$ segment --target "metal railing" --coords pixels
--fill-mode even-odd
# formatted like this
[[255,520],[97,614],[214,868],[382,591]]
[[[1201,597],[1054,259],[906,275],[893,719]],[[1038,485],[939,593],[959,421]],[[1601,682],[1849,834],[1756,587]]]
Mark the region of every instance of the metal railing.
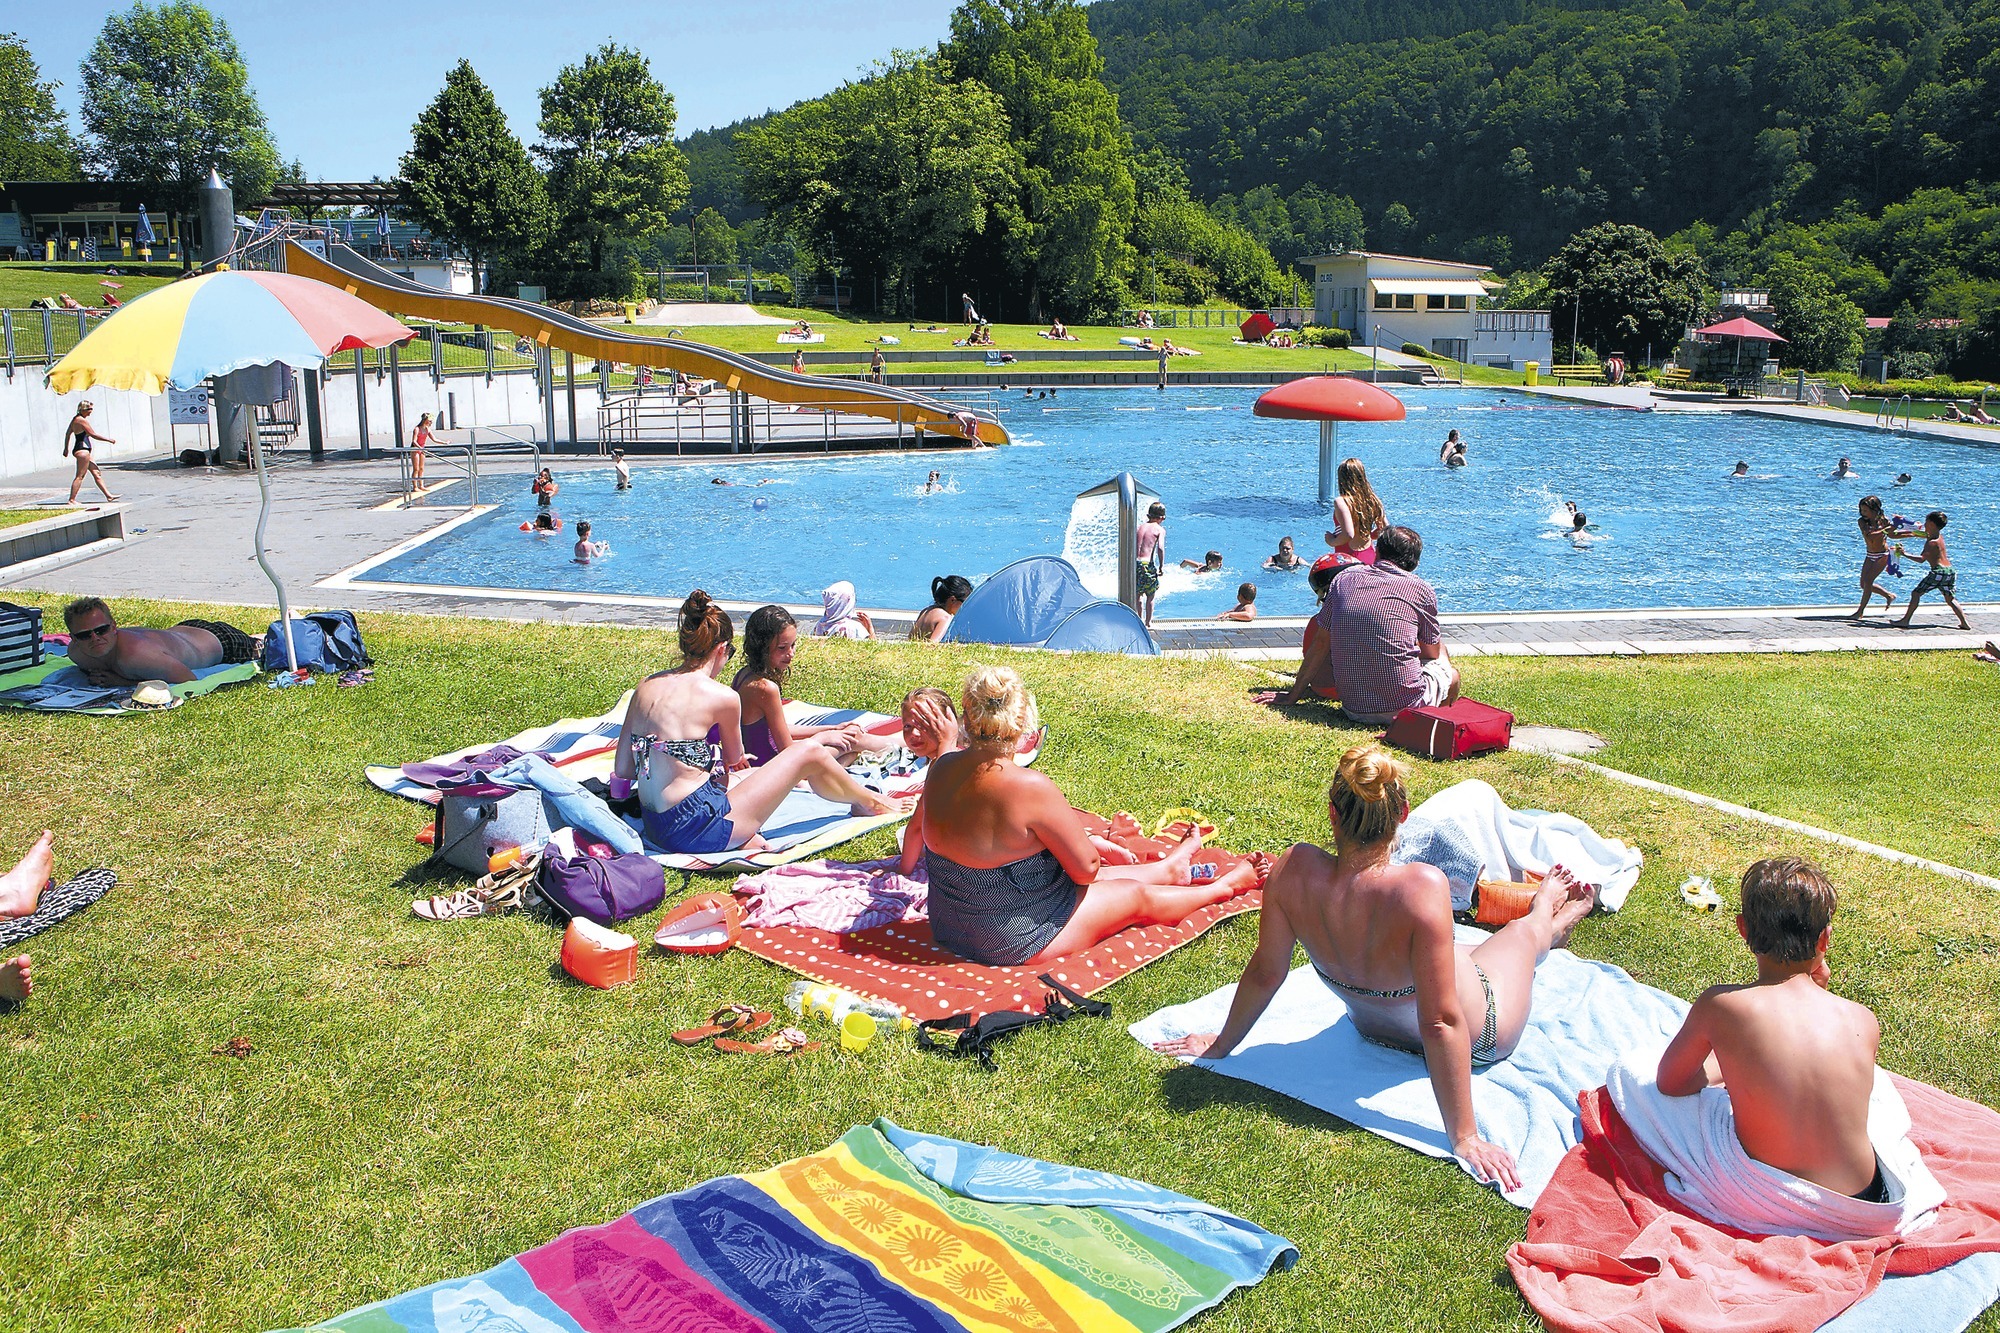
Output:
[[[669,385],[651,385],[608,394],[598,409],[597,452],[669,445],[679,455],[690,446],[718,446],[730,452],[753,454],[779,449],[789,452],[816,447],[827,453],[843,442],[859,446],[887,441],[892,425],[894,448],[921,447],[927,433],[950,439],[944,432],[920,427],[915,410],[889,417],[846,411],[850,405],[835,401],[781,402],[714,389],[704,394],[675,390]],[[998,413],[993,402],[961,402],[955,399],[940,405],[965,410],[983,422],[998,423]]]
[[[463,442],[434,439],[425,451],[427,472],[433,463],[440,465],[448,472],[464,478],[468,488],[466,505],[468,509],[479,505],[480,463],[482,452],[490,459],[528,454],[533,475],[539,474],[543,465],[541,448],[531,428],[474,427],[466,430],[467,439]],[[398,456],[400,487],[408,499],[405,504],[428,504],[428,497],[417,493],[414,481],[414,449],[406,445],[396,445],[390,450]],[[482,431],[490,438],[483,445],[480,440]]]
[[1895,400],[1883,399],[1878,406],[1874,420],[1875,425],[1889,429],[1896,429],[1896,418],[1900,414],[1903,420],[1903,429],[1910,429],[1913,421],[1913,400],[1911,394],[1905,393]]
[[83,310],[15,309],[0,310],[0,348],[4,348],[4,365],[10,379],[20,365],[51,365],[65,355],[115,310],[88,308]]

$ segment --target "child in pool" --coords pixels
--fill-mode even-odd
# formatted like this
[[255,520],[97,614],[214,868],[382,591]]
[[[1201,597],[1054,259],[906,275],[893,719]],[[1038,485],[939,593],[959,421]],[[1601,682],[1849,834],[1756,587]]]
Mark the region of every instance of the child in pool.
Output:
[[573,550],[575,563],[588,565],[595,559],[609,554],[609,542],[596,542],[589,540],[593,525],[586,520],[578,523],[576,527],[577,540]]
[[1257,610],[1255,603],[1257,588],[1253,582],[1240,583],[1237,593],[1237,604],[1229,611],[1216,616],[1218,620],[1237,621],[1247,622],[1256,620]]
[[1302,567],[1305,563],[1296,553],[1293,538],[1288,535],[1280,538],[1276,553],[1263,562],[1263,568],[1275,571],[1292,571]]
[[1183,559],[1180,563],[1182,568],[1199,572],[1210,572],[1218,570],[1222,567],[1223,559],[1220,552],[1212,550],[1206,553],[1204,561],[1199,562],[1189,559]]

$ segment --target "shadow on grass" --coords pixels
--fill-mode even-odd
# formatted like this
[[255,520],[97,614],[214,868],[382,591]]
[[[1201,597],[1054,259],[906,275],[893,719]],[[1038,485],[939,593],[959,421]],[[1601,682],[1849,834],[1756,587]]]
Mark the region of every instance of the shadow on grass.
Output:
[[1293,1126],[1343,1136],[1369,1132],[1330,1113],[1282,1093],[1190,1065],[1178,1065],[1161,1075],[1160,1084],[1163,1101],[1173,1113],[1190,1113],[1217,1107],[1237,1109],[1258,1108]]

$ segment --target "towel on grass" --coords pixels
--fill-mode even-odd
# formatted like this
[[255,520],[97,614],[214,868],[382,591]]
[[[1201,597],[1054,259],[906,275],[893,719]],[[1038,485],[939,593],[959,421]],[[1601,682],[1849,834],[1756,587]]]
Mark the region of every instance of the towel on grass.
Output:
[[[1658,1049],[1674,1036],[1688,1007],[1683,1000],[1634,981],[1622,969],[1556,949],[1537,968],[1529,1024],[1511,1058],[1471,1075],[1474,1105],[1481,1136],[1515,1156],[1523,1188],[1503,1196],[1521,1208],[1532,1205],[1580,1134],[1575,1102],[1579,1092],[1601,1086],[1611,1066],[1629,1049]],[[1347,1019],[1346,1004],[1306,965],[1292,972],[1241,1046],[1221,1061],[1194,1061],[1204,1068],[1281,1092],[1414,1150],[1440,1158],[1453,1157],[1422,1055],[1367,1042]],[[1130,1033],[1145,1046],[1222,1028],[1235,988],[1232,983],[1192,1002],[1168,1007],[1130,1026]],[[1457,926],[1457,942],[1474,947],[1487,937],[1482,931]]]
[[356,1333],[465,1333],[484,1328],[530,1333],[623,1333],[639,1329],[837,1333],[993,1333],[1013,1329],[1072,1333],[1161,1333],[1297,1260],[1291,1242],[1208,1204],[1128,1178],[1073,1168],[902,1129],[886,1119],[852,1129],[826,1151],[748,1175],[723,1177],[650,1201],[613,1222],[578,1229],[472,1277],[435,1284],[316,1325]]
[[771,869],[739,877],[732,891],[745,900],[745,925],[751,927],[804,926],[838,934],[927,917],[928,888],[926,873],[921,863],[910,878],[900,874],[897,858],[857,863],[816,860]]
[[1878,1068],[1869,1103],[1868,1128],[1889,1201],[1869,1202],[1838,1193],[1751,1159],[1737,1136],[1728,1089],[1712,1086],[1689,1098],[1662,1095],[1655,1082],[1658,1052],[1614,1066],[1607,1077],[1606,1092],[1643,1149],[1664,1170],[1666,1187],[1683,1209],[1719,1224],[1758,1234],[1802,1234],[1827,1242],[1868,1239],[1889,1234],[1907,1234],[1928,1224],[1945,1194],[1908,1137],[1909,1113],[1886,1073]]
[[1757,1236],[1695,1217],[1672,1195],[1661,1167],[1646,1152],[1605,1089],[1592,1089],[1580,1099],[1583,1142],[1567,1156],[1530,1216],[1526,1240],[1510,1248],[1507,1262],[1523,1295],[1551,1330],[1697,1330],[1727,1333],[1789,1333],[1829,1326],[1847,1333],[1957,1330],[2000,1293],[2000,1114],[1929,1086],[1890,1076],[1912,1123],[1909,1136],[1947,1196],[1928,1225],[1908,1235],[1829,1243],[1801,1235]]
[[[95,716],[117,716],[163,710],[125,707],[133,688],[129,686],[101,686],[92,684],[81,668],[70,665],[65,657],[51,655],[40,666],[0,675],[0,706],[35,711],[80,713]],[[235,663],[196,669],[193,680],[168,686],[175,702],[208,693],[222,686],[252,679],[258,674],[255,663]]]
[[1561,863],[1581,880],[1599,887],[1599,903],[1607,912],[1619,910],[1639,877],[1643,859],[1639,850],[1600,836],[1576,816],[1533,810],[1512,810],[1491,786],[1480,780],[1466,780],[1440,791],[1414,809],[1400,829],[1392,859],[1399,864],[1423,862],[1443,870],[1451,884],[1455,912],[1467,910],[1478,878],[1520,882],[1525,871],[1540,875]]

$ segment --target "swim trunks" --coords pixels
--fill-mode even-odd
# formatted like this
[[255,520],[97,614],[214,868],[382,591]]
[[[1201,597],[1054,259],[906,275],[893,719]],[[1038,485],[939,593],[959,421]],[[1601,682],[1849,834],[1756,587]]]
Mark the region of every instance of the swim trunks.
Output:
[[1151,597],[1157,595],[1161,580],[1160,567],[1150,559],[1137,562],[1137,594],[1142,597]]
[[1950,566],[1939,565],[1930,569],[1912,592],[1913,598],[1934,590],[1939,591],[1947,595],[1955,595],[1955,569]]
[[927,848],[924,853],[929,881],[929,908],[933,937],[939,946],[971,961],[991,965],[1018,965],[1046,949],[1073,916],[1080,898],[1079,886],[1072,881],[1049,850],[996,868],[968,868]]
[[734,834],[727,790],[720,776],[716,774],[664,812],[647,810],[641,813],[647,839],[669,853],[705,855],[728,850]]
[[235,664],[251,662],[257,659],[257,645],[253,636],[232,625],[223,622],[200,619],[189,619],[178,623],[174,628],[200,628],[214,634],[222,646],[223,664]]

